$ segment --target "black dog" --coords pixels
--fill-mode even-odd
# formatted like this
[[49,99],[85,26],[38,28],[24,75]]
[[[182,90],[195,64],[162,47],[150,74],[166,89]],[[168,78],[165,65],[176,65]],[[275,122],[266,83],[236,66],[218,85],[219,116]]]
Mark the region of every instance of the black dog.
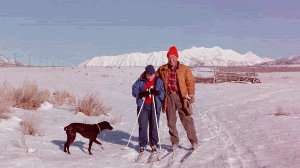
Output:
[[76,137],[76,131],[84,137],[89,139],[89,146],[88,150],[90,155],[92,155],[91,150],[92,143],[94,142],[100,145],[102,145],[101,142],[100,142],[96,139],[98,134],[103,130],[112,130],[113,128],[108,121],[104,121],[97,124],[92,124],[76,123],[72,123],[64,128],[64,129],[66,132],[67,136],[67,140],[64,146],[64,152],[68,152],[70,154],[69,148],[70,146],[74,141]]

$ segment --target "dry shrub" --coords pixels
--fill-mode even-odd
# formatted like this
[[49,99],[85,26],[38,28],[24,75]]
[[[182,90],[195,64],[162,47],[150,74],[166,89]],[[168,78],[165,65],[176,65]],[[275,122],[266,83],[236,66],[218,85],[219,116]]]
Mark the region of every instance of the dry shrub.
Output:
[[117,116],[113,117],[110,121],[111,124],[114,125],[118,124],[122,122],[122,116],[118,115],[120,116]]
[[50,101],[51,103],[57,106],[61,106],[65,104],[71,105],[75,105],[76,101],[76,100],[75,96],[64,90],[62,91],[55,91],[52,95],[52,97]]
[[25,81],[21,87],[17,88],[11,87],[13,86],[5,82],[1,84],[0,85],[0,118],[6,118],[6,117],[5,113],[9,112],[9,107],[15,107],[24,109],[29,110],[34,110],[38,109],[41,105],[43,103],[47,101],[57,106],[61,106],[65,104],[71,105],[75,105],[76,104],[76,100],[75,96],[64,90],[62,91],[56,91],[51,95],[49,91],[46,89],[43,90],[38,87],[38,85],[33,82]]
[[24,116],[23,119],[20,124],[21,124],[22,133],[25,135],[33,135],[31,136],[41,135],[41,132],[39,128],[39,121],[40,121],[37,117],[33,115],[28,115],[28,114]]
[[9,84],[10,83],[4,82],[0,85],[0,94],[1,92],[0,97],[1,101],[5,101],[5,103],[10,105],[11,107],[14,104],[15,100],[14,96],[15,90],[16,89]]
[[106,78],[110,77],[109,76],[108,74],[102,74],[101,77]]
[[91,94],[92,95],[87,95],[77,102],[76,111],[77,112],[81,112],[88,116],[98,116],[103,114],[106,115],[109,113],[110,109],[109,107],[105,106],[103,102],[98,98],[95,95]]
[[290,113],[283,111],[284,110],[280,107],[277,108],[275,113],[272,114],[275,116],[289,116],[290,114]]
[[9,118],[8,114],[10,111],[10,104],[8,102],[1,100],[0,101],[0,119],[8,119]]
[[4,82],[0,87],[0,117],[1,119],[5,119],[9,118],[8,114],[10,111],[10,106],[12,106],[14,101],[14,88],[10,86],[7,82]]
[[36,84],[31,82],[24,82],[22,87],[19,88],[15,90],[14,94],[15,104],[14,106],[20,108],[32,110],[35,110],[40,107],[41,104],[49,99],[50,93],[48,90],[40,90]]

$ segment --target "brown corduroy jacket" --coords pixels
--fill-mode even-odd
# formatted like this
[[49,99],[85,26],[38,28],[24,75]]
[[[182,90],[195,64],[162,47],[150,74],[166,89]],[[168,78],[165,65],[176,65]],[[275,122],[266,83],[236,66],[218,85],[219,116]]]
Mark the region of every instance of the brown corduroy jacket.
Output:
[[[182,99],[186,97],[187,96],[194,96],[195,94],[195,80],[192,73],[191,69],[187,66],[179,63],[176,71],[177,85],[179,89],[180,96]],[[168,92],[168,78],[169,74],[171,71],[168,64],[167,64],[160,66],[157,72],[157,75],[163,80],[164,86],[166,93]],[[163,112],[166,112],[167,108],[167,97],[166,95],[163,105]]]

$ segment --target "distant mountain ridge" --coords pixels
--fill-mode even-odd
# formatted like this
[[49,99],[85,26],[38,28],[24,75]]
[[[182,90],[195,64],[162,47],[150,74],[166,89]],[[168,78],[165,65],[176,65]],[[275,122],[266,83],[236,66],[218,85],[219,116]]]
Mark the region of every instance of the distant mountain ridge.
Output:
[[0,66],[22,66],[23,64],[13,59],[9,59],[2,55],[0,55]]
[[291,56],[289,57],[276,59],[274,60],[262,63],[261,65],[294,65],[299,64],[300,66],[300,56]]
[[[242,54],[230,49],[223,49],[219,47],[208,48],[202,47],[192,47],[192,48],[179,51],[179,60],[187,65],[192,66],[198,65],[213,66],[235,66],[252,65],[259,64],[265,62],[272,61],[272,59],[267,58],[263,58],[258,56],[252,52],[248,52],[244,54]],[[112,56],[97,56],[83,62],[78,66],[144,66],[150,64],[157,66],[167,63],[167,59],[166,55],[167,51],[159,51],[157,52],[143,53],[139,52],[123,54]]]

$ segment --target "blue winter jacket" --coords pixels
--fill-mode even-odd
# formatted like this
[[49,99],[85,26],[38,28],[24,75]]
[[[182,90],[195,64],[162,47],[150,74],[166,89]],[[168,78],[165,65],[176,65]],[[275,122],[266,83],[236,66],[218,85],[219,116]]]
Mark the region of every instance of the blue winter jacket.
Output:
[[[138,109],[142,106],[143,101],[142,98],[139,98],[139,93],[143,91],[145,91],[144,86],[147,80],[145,76],[145,74],[142,74],[140,78],[136,81],[135,82],[132,87],[132,96],[136,98],[136,102]],[[155,96],[155,100],[156,110],[158,112],[160,112],[162,107],[162,103],[164,99],[165,94],[163,82],[159,77],[156,77],[155,85],[155,89],[159,91],[160,93],[159,95]]]

